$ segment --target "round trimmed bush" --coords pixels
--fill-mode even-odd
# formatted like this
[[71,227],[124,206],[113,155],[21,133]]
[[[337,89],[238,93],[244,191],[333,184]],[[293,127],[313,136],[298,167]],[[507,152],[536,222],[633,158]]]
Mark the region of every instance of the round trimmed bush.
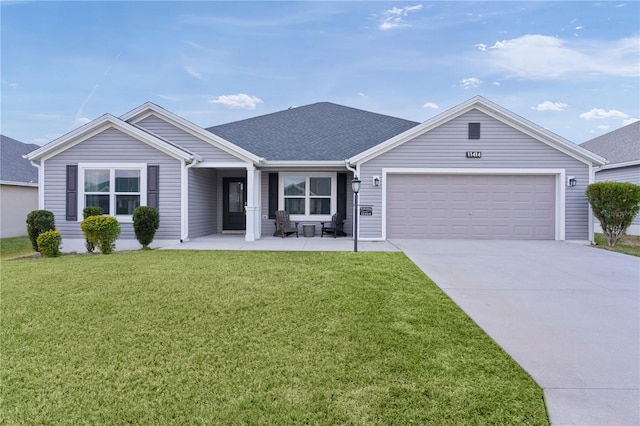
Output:
[[55,230],[55,221],[54,214],[47,210],[34,210],[28,214],[26,219],[28,236],[29,236],[33,249],[39,252],[37,240],[38,236],[42,233],[51,230]]
[[90,216],[82,221],[80,225],[83,232],[88,242],[90,242],[104,254],[111,254],[115,248],[115,242],[120,234],[120,225],[116,218],[111,216]]
[[45,257],[57,257],[61,255],[60,248],[62,242],[62,238],[58,230],[50,230],[44,232],[39,235],[37,239],[38,251]]
[[154,238],[160,222],[158,209],[148,206],[138,206],[133,213],[133,225],[136,238],[144,248],[147,248]]
[[[101,207],[97,206],[88,206],[83,209],[83,219],[85,219],[91,216],[99,216],[103,215],[103,210]],[[92,253],[95,249],[95,245],[87,240],[86,239],[85,246],[86,248],[88,253]]]
[[591,184],[587,186],[585,193],[587,199],[591,206],[594,216],[599,220],[609,246],[614,246],[634,220],[640,209],[640,186],[632,183],[608,181]]

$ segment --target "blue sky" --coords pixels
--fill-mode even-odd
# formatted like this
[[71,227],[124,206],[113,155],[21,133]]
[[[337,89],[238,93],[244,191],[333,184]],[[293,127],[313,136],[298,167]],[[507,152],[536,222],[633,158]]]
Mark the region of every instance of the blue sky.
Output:
[[105,113],[121,115],[149,100],[202,126],[206,127],[317,102],[326,101],[422,122],[478,94],[578,144],[640,118],[640,1],[469,2],[455,1],[295,2],[217,2],[121,1],[99,2],[18,2],[2,0],[1,5],[1,133],[26,143],[44,144]]

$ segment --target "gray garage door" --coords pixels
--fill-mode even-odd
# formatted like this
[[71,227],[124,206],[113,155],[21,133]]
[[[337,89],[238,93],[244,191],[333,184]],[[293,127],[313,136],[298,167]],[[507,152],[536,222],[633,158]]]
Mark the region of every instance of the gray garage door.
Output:
[[453,175],[422,174],[418,175],[387,175],[387,238],[435,238],[504,239],[555,239],[555,177],[550,175],[535,176],[513,175]]

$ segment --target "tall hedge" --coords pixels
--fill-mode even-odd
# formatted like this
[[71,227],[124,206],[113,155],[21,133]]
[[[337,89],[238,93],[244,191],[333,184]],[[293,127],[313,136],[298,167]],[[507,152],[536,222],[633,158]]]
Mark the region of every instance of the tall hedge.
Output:
[[37,240],[39,235],[44,232],[51,230],[55,230],[55,221],[54,214],[47,210],[34,210],[28,214],[26,219],[28,236],[29,236],[32,246],[35,251],[39,252]]
[[158,209],[148,206],[138,206],[133,213],[133,225],[136,238],[144,248],[147,248],[154,238],[160,222]]
[[594,216],[599,220],[609,246],[614,246],[617,242],[624,234],[626,230],[631,224],[640,209],[640,186],[631,183],[621,182],[606,181],[588,185],[585,192],[592,209]]
[[115,242],[120,234],[120,225],[116,218],[111,216],[91,216],[81,221],[81,229],[87,240],[100,249],[103,254],[111,254],[115,248]]

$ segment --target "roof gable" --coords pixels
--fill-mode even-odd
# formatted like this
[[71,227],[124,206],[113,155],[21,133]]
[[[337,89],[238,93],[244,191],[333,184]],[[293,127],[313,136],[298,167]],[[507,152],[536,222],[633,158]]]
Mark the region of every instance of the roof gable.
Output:
[[106,114],[84,125],[38,149],[26,155],[28,160],[45,160],[109,128],[114,128],[151,146],[175,158],[184,160],[188,162],[200,159],[197,155],[190,152],[144,130],[119,119],[109,114]]
[[617,165],[631,165],[640,163],[640,120],[628,125],[600,136],[592,139],[581,144],[582,147],[603,157],[609,161],[608,168]]
[[381,144],[348,159],[351,164],[366,162],[388,151],[470,111],[475,109],[520,131],[552,147],[585,163],[600,165],[606,163],[605,159],[519,116],[480,96],[476,96],[398,135],[395,136]]
[[270,161],[341,161],[381,143],[388,139],[417,125],[417,122],[402,119],[326,102],[321,102],[225,124],[205,129]]
[[19,183],[26,183],[37,184],[38,180],[38,169],[22,156],[41,147],[34,144],[26,144],[6,136],[0,134],[0,181],[4,182]]
[[212,133],[165,109],[151,102],[147,102],[142,105],[127,113],[120,117],[122,120],[135,125],[151,115],[153,115],[186,132],[197,138],[218,148],[244,161],[255,163],[260,163],[262,159],[253,153],[240,147],[217,135]]

